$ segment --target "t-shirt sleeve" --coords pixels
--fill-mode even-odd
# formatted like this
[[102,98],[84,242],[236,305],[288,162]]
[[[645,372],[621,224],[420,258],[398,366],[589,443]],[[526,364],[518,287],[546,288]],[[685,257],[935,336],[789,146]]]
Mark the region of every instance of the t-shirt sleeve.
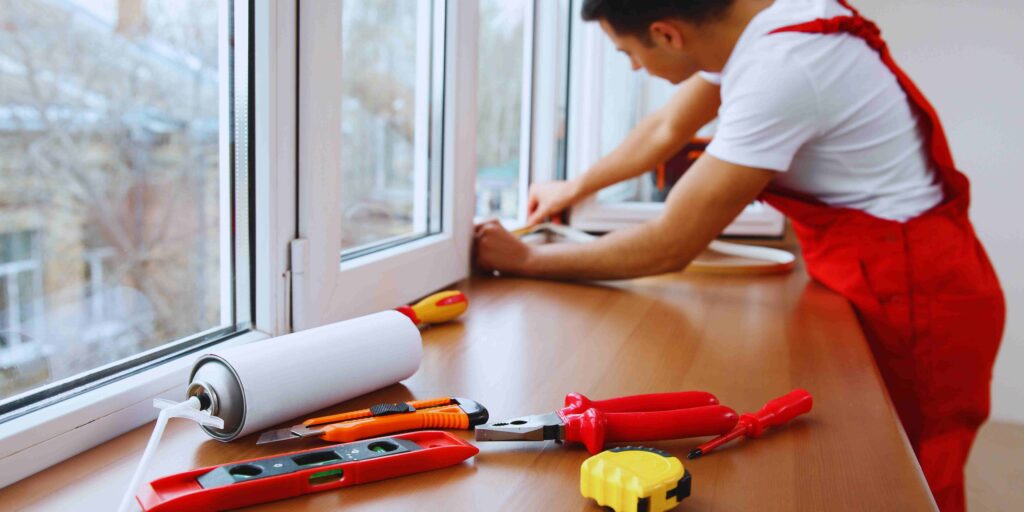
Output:
[[809,74],[804,67],[790,58],[762,58],[727,75],[723,85],[718,127],[707,152],[717,158],[734,164],[777,171],[787,171],[800,148],[818,132],[817,96]]
[[699,71],[698,75],[706,81],[714,85],[720,86],[722,81],[720,73],[715,73],[704,71]]

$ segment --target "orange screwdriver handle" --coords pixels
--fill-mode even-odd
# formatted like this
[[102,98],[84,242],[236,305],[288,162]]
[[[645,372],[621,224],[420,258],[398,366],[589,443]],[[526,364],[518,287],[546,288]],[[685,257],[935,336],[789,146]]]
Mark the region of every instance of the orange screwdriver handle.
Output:
[[451,321],[464,313],[468,307],[468,299],[464,293],[454,290],[450,290],[434,294],[410,306],[404,306],[396,309],[410,318],[416,325],[429,324],[437,324]]
[[[374,416],[369,408],[360,410],[309,419],[302,423],[308,427],[318,425],[348,421],[364,418],[370,418]],[[407,402],[406,403],[415,409],[423,409],[452,404],[453,400],[449,397]]]
[[322,439],[332,442],[350,442],[356,440],[371,438],[405,431],[427,429],[468,429],[470,420],[467,414],[457,405],[450,406],[399,414],[371,417],[328,425],[321,428],[323,432]]
[[738,422],[746,427],[746,436],[757,438],[761,436],[765,429],[783,425],[797,417],[810,411],[813,405],[813,399],[808,391],[801,389],[796,389],[788,394],[770,401],[759,411],[753,414],[743,414]]

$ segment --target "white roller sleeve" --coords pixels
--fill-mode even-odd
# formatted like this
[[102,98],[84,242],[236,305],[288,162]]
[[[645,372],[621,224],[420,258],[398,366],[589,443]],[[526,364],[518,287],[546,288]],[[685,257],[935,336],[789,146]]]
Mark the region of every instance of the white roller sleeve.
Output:
[[236,438],[390,385],[412,376],[418,370],[422,357],[422,340],[419,331],[407,317],[395,311],[386,311],[254,343],[212,352],[228,362],[239,378],[245,399],[244,427]]

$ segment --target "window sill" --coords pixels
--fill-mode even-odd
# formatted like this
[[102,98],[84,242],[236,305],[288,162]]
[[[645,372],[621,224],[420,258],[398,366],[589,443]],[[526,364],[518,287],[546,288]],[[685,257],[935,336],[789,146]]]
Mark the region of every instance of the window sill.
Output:
[[[604,203],[589,199],[575,208],[571,220],[572,227],[585,231],[604,232],[624,228],[641,223],[656,217],[664,210],[664,203]],[[723,232],[724,236],[749,237],[781,237],[785,230],[785,216],[765,204],[747,207]]]
[[[152,405],[153,398],[181,399],[188,374],[195,359],[210,349],[208,348],[138,374],[117,381],[53,405],[0,424],[0,468],[0,488],[4,487],[151,421],[156,418],[158,411]],[[216,346],[220,348],[250,343],[268,338],[264,333],[254,331],[233,338]]]

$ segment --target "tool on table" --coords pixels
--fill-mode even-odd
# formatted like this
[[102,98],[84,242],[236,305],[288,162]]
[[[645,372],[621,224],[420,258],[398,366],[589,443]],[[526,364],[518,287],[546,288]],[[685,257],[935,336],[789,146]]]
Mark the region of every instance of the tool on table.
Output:
[[581,394],[571,393],[566,396],[563,408],[557,411],[486,424],[475,428],[476,441],[550,441],[583,443],[591,454],[601,452],[606,443],[663,440],[723,434],[731,430],[737,422],[737,415],[732,409],[718,404],[718,400],[710,393],[695,391],[640,395],[593,402]]
[[798,389],[769,402],[758,413],[742,415],[732,431],[703,444],[688,454],[688,459],[695,459],[734,439],[743,436],[755,438],[761,437],[765,429],[782,425],[811,410],[813,403],[813,398],[806,390]]
[[472,400],[454,397],[446,397],[427,400],[390,404],[379,404],[366,409],[334,415],[312,418],[292,427],[265,432],[259,437],[258,444],[310,437],[319,437],[326,441],[338,443],[347,442],[411,430],[430,429],[469,429],[486,422],[489,416],[486,408]]
[[584,497],[596,500],[599,505],[611,508],[617,512],[660,512],[674,508],[691,493],[691,476],[679,459],[663,451],[650,448],[626,446],[614,448],[588,458],[581,466],[580,492]]
[[419,367],[423,350],[421,332],[403,315],[395,311],[386,311],[370,315],[306,330],[267,340],[216,350],[199,357],[193,367],[186,393],[187,397],[198,397],[202,409],[224,420],[224,428],[202,427],[210,436],[221,441],[229,441],[393,384],[411,376]]
[[396,310],[410,318],[416,326],[437,324],[451,321],[465,312],[468,307],[468,299],[462,291],[450,290],[433,294],[412,305],[399,307]]
[[595,240],[597,237],[581,230],[564,225],[551,222],[545,222],[533,226],[523,227],[510,232],[515,236],[521,238],[525,237],[529,235],[540,234],[548,236],[550,241],[550,237],[559,237],[568,242],[581,243]]
[[156,479],[142,489],[137,498],[145,512],[195,512],[227,510],[416,473],[455,465],[479,453],[477,448],[448,433],[439,431],[421,431],[323,448],[202,468]]
[[712,139],[704,137],[695,137],[674,156],[656,166],[655,173],[655,184],[658,192],[659,200],[663,201],[667,195],[667,189],[673,188],[675,184],[705,152]]

